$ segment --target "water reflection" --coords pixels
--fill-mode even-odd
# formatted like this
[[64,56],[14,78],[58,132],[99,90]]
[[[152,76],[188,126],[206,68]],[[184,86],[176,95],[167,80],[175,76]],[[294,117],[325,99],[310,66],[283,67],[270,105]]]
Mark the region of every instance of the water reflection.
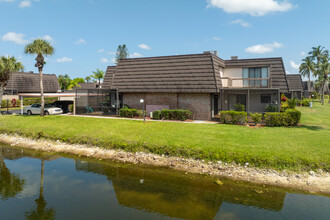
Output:
[[[175,172],[169,169],[163,169],[111,162],[96,162],[92,160],[70,159],[62,158],[57,155],[7,147],[0,147],[0,165],[1,170],[0,189],[0,199],[7,202],[0,203],[0,208],[4,203],[11,211],[12,219],[53,219],[57,218],[62,219],[106,219],[110,218],[117,219],[127,218],[142,219],[160,217],[166,217],[190,219],[236,218],[249,219],[263,218],[265,215],[269,219],[306,217],[312,210],[298,210],[303,205],[290,200],[287,191],[274,187],[265,187],[227,180],[222,180],[224,184],[220,186],[215,184],[211,178],[199,175],[187,175],[181,172]],[[40,187],[32,195],[35,199],[28,197],[20,197],[28,187],[36,184]],[[328,199],[317,203],[318,208],[321,204],[325,207],[330,204]],[[316,213],[320,212],[319,219],[323,218],[325,208],[321,207]],[[15,215],[19,208],[18,201],[23,201],[20,215]],[[0,209],[0,220],[2,217],[1,212],[8,211]],[[300,194],[291,194],[299,198]],[[10,199],[15,200],[11,206]],[[313,210],[317,207],[310,206]],[[319,197],[314,196],[312,200]],[[285,200],[287,204],[285,209]],[[292,215],[297,213],[301,215]]]
[[3,200],[7,200],[8,198],[15,197],[18,193],[22,191],[24,186],[25,180],[21,178],[18,174],[12,173],[10,171],[7,167],[5,162],[4,159],[7,154],[4,148],[0,148],[0,198]]

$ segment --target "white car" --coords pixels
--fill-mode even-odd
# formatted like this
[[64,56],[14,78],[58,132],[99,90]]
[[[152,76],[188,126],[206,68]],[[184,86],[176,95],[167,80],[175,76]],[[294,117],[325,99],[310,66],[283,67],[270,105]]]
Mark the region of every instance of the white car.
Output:
[[[41,104],[31,104],[33,105],[24,108],[23,113],[24,113],[28,115],[37,114],[41,114]],[[61,108],[55,107],[49,105],[45,105],[44,112],[45,115],[49,115],[62,114],[63,112]]]

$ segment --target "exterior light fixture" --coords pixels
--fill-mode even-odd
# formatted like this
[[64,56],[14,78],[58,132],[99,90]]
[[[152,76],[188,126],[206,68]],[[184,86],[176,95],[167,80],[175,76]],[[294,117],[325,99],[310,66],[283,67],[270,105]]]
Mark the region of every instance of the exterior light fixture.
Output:
[[144,103],[144,99],[140,99],[140,103],[142,104],[143,110],[143,120],[145,123],[145,114]]

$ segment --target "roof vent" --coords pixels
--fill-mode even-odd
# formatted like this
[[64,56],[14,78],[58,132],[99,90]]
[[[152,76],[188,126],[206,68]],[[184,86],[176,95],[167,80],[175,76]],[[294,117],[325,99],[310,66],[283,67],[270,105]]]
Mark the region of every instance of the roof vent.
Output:
[[218,56],[218,51],[214,50],[216,51],[205,51],[202,53],[207,54],[212,54],[216,56]]
[[231,60],[238,60],[238,56],[231,56]]

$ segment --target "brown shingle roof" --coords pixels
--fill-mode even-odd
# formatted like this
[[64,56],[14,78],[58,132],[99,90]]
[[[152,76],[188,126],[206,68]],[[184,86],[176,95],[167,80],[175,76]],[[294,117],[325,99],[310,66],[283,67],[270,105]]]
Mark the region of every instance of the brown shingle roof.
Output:
[[299,91],[303,92],[304,90],[302,79],[300,74],[288,74],[287,77],[288,82],[289,86],[289,90],[292,91]]
[[[98,88],[98,83],[78,83],[79,86],[74,87],[73,90],[78,89],[94,89]],[[102,87],[102,82],[101,85]]]
[[116,66],[108,66],[106,72],[103,82],[103,88],[111,89],[110,88],[110,86],[112,83],[113,76],[115,72],[116,68]]
[[304,81],[303,83],[303,87],[305,91],[312,92],[316,91],[315,90],[314,86],[314,82],[310,81]]
[[271,81],[272,88],[280,88],[281,92],[288,92],[288,86],[282,58],[245,59],[237,60],[224,60],[210,53],[202,54],[182,55],[126,59],[120,60],[117,67],[113,66],[108,66],[104,82],[103,88],[110,88],[114,89],[118,88],[122,92],[169,92],[210,93],[219,92],[222,86],[219,72],[220,68],[235,67],[250,67],[265,66],[270,67]]
[[252,67],[250,68],[257,67],[270,67],[270,74],[271,88],[279,88],[281,92],[288,92],[289,90],[288,84],[286,76],[286,73],[282,58],[280,57],[275,57],[273,58],[265,58],[249,59],[227,60],[225,60],[225,64],[226,68],[242,68],[246,67],[247,68]]
[[[18,93],[40,93],[40,81],[39,74],[34,73],[16,72],[18,73],[13,73],[8,81],[6,88],[6,90],[17,90]],[[47,93],[54,93],[58,91],[60,89],[58,80],[56,75],[54,74],[43,74],[43,80],[44,92]]]

